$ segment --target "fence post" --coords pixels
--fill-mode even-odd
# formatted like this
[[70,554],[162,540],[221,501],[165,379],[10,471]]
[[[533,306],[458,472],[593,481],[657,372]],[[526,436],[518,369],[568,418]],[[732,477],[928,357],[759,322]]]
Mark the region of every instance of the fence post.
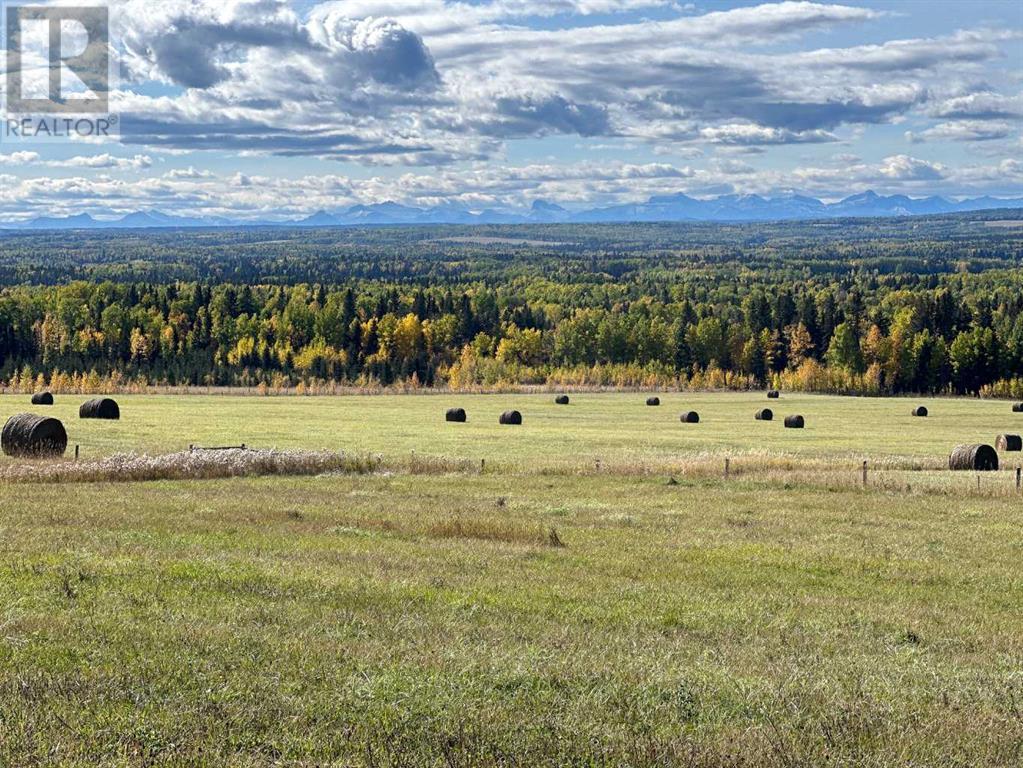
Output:
[[726,457],[725,460],[724,477],[727,481],[730,477],[730,458]]
[[1021,482],[1023,482],[1023,468],[1018,466],[1016,469],[1016,490],[1020,492],[1021,486]]
[[481,474],[485,473],[485,466],[486,466],[485,462],[485,458],[481,458],[480,465],[481,469],[480,470]]
[[864,459],[862,467],[862,484],[867,487],[868,481],[868,462]]
[[80,450],[80,446],[76,443],[75,450],[75,461],[77,462],[79,459]]

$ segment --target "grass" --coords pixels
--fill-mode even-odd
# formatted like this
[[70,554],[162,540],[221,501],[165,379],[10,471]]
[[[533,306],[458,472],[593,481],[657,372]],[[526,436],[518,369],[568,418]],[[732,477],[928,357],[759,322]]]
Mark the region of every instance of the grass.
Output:
[[[1007,403],[928,401],[934,417],[913,420],[910,402],[793,397],[774,410],[803,412],[810,424],[802,434],[752,421],[759,396],[664,396],[664,407],[647,409],[635,395],[575,395],[569,408],[538,397],[304,399],[122,398],[123,421],[113,424],[65,422],[92,454],[179,448],[188,442],[378,452],[381,464],[314,476],[0,485],[0,765],[737,766],[1016,766],[1023,761],[1023,544],[1019,496],[977,494],[974,479],[928,468],[955,442],[966,441],[1013,430]],[[853,464],[855,430],[895,467],[866,489],[827,475],[827,466]],[[524,411],[524,427],[500,429],[496,417],[508,405]],[[448,402],[468,407],[469,425],[444,424]],[[727,483],[716,469],[723,452],[739,457]],[[699,409],[701,425],[678,424],[678,411]],[[22,403],[2,397],[5,414]]]
[[[33,409],[26,396],[0,395],[0,421],[22,411],[44,412],[65,421],[72,445],[80,444],[83,457],[92,458],[127,451],[171,453],[195,444],[207,446],[246,445],[263,448],[347,451],[395,456],[418,452],[496,462],[513,467],[601,461],[605,463],[657,461],[700,452],[735,452],[764,451],[809,457],[823,455],[852,458],[911,457],[944,462],[956,443],[993,442],[998,433],[1023,431],[1023,414],[1013,414],[1008,402],[955,399],[875,399],[786,394],[781,401],[767,401],[763,394],[661,394],[662,407],[645,407],[645,394],[576,394],[569,406],[555,406],[552,395],[474,395],[335,397],[118,396],[123,418],[118,422],[80,421],[76,410],[85,397],[60,396],[54,408]],[[520,428],[498,426],[498,415],[511,407],[522,411],[526,423]],[[445,409],[457,406],[467,408],[469,424],[449,424],[444,421]],[[806,430],[783,430],[781,417],[800,413],[808,419]],[[754,422],[755,411],[768,406],[776,412],[775,422]],[[700,425],[682,425],[678,416],[689,409],[700,412]],[[909,415],[916,404],[926,404],[932,415],[926,419]]]
[[93,461],[24,461],[0,467],[0,481],[11,483],[34,483],[141,482],[157,480],[204,480],[234,477],[255,477],[271,475],[306,476],[337,472],[366,472],[375,470],[377,464],[355,458],[347,458],[341,453],[231,449],[211,451],[200,450],[153,456],[120,454]]

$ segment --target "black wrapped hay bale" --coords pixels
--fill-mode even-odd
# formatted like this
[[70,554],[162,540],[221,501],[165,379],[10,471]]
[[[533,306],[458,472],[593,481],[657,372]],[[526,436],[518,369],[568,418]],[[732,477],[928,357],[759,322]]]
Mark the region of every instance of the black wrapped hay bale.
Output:
[[465,423],[467,420],[467,412],[462,408],[452,408],[447,410],[446,415],[446,421],[456,423]]
[[757,411],[754,418],[758,421],[773,421],[774,415],[772,410],[767,408]]
[[994,448],[988,445],[963,445],[955,447],[950,455],[949,464],[950,470],[963,471],[997,471],[999,467],[999,458]]
[[996,447],[999,452],[1019,452],[1023,451],[1023,436],[1011,434],[998,435],[996,442]]
[[694,411],[689,411],[681,415],[681,422],[683,423],[696,424],[700,422],[700,418],[698,413]]
[[499,422],[502,425],[522,425],[523,421],[521,412],[514,410],[504,412],[500,417]]
[[555,403],[559,405],[566,405],[570,404],[570,399],[568,395],[560,395],[555,398]]
[[10,456],[30,456],[34,457],[51,456],[62,456],[66,450],[68,439],[66,431],[62,423],[56,419],[29,414],[21,414],[10,417],[3,429],[1,439],[3,454]]
[[1017,403],[1012,405],[1012,411],[1015,413],[1023,413],[1023,403]]
[[54,405],[54,398],[50,392],[40,392],[33,395],[31,399],[32,405],[39,406],[50,406]]
[[646,406],[660,406],[660,401],[659,397],[649,397],[646,401]]
[[785,417],[784,424],[785,428],[790,429],[803,429],[805,426],[805,421],[803,416],[799,415]]
[[780,399],[780,392],[776,390],[771,390],[767,394],[768,399]]
[[80,408],[79,415],[81,419],[95,419],[118,420],[120,417],[119,406],[115,401],[109,398],[98,398],[84,402]]
[[929,413],[927,408],[923,406],[919,406],[913,409],[912,414],[915,417],[928,417]]

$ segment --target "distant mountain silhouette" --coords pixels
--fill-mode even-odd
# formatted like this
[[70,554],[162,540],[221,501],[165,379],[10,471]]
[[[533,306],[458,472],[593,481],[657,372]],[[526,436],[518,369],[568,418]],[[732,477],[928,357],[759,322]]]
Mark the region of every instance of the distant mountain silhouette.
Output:
[[33,220],[24,225],[23,228],[42,229],[90,229],[102,226],[102,222],[97,221],[87,214],[81,214],[76,216],[64,217],[41,217]]
[[277,226],[318,228],[355,226],[461,224],[682,222],[743,222],[872,217],[909,216],[1023,207],[1023,198],[1004,199],[983,197],[956,202],[940,197],[912,198],[902,195],[882,196],[869,190],[830,204],[796,193],[764,198],[758,195],[727,195],[706,199],[698,199],[682,194],[651,197],[647,202],[573,211],[550,201],[536,200],[528,210],[472,210],[459,204],[449,203],[427,208],[411,207],[392,202],[355,206],[335,212],[321,211],[300,219],[266,220],[253,221],[211,217],[178,217],[155,211],[137,211],[118,218],[101,219],[85,214],[68,217],[41,217],[22,224],[0,225],[7,229],[127,229]]

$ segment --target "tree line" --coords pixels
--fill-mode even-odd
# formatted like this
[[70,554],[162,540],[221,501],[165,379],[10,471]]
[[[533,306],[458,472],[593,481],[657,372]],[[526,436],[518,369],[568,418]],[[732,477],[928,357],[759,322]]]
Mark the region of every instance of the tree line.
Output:
[[256,285],[206,282],[77,282],[56,286],[13,286],[0,290],[0,377],[6,382],[46,381],[86,374],[148,384],[230,386],[282,386],[337,382],[384,386],[397,383],[464,388],[536,383],[741,387],[784,386],[791,389],[867,393],[983,393],[1023,396],[1023,275],[1011,269],[935,274],[807,271],[799,280],[739,269],[725,277],[713,270],[669,278],[654,265],[626,279],[575,281],[534,274],[509,275],[506,281],[429,284],[390,280],[354,280],[339,284]]

